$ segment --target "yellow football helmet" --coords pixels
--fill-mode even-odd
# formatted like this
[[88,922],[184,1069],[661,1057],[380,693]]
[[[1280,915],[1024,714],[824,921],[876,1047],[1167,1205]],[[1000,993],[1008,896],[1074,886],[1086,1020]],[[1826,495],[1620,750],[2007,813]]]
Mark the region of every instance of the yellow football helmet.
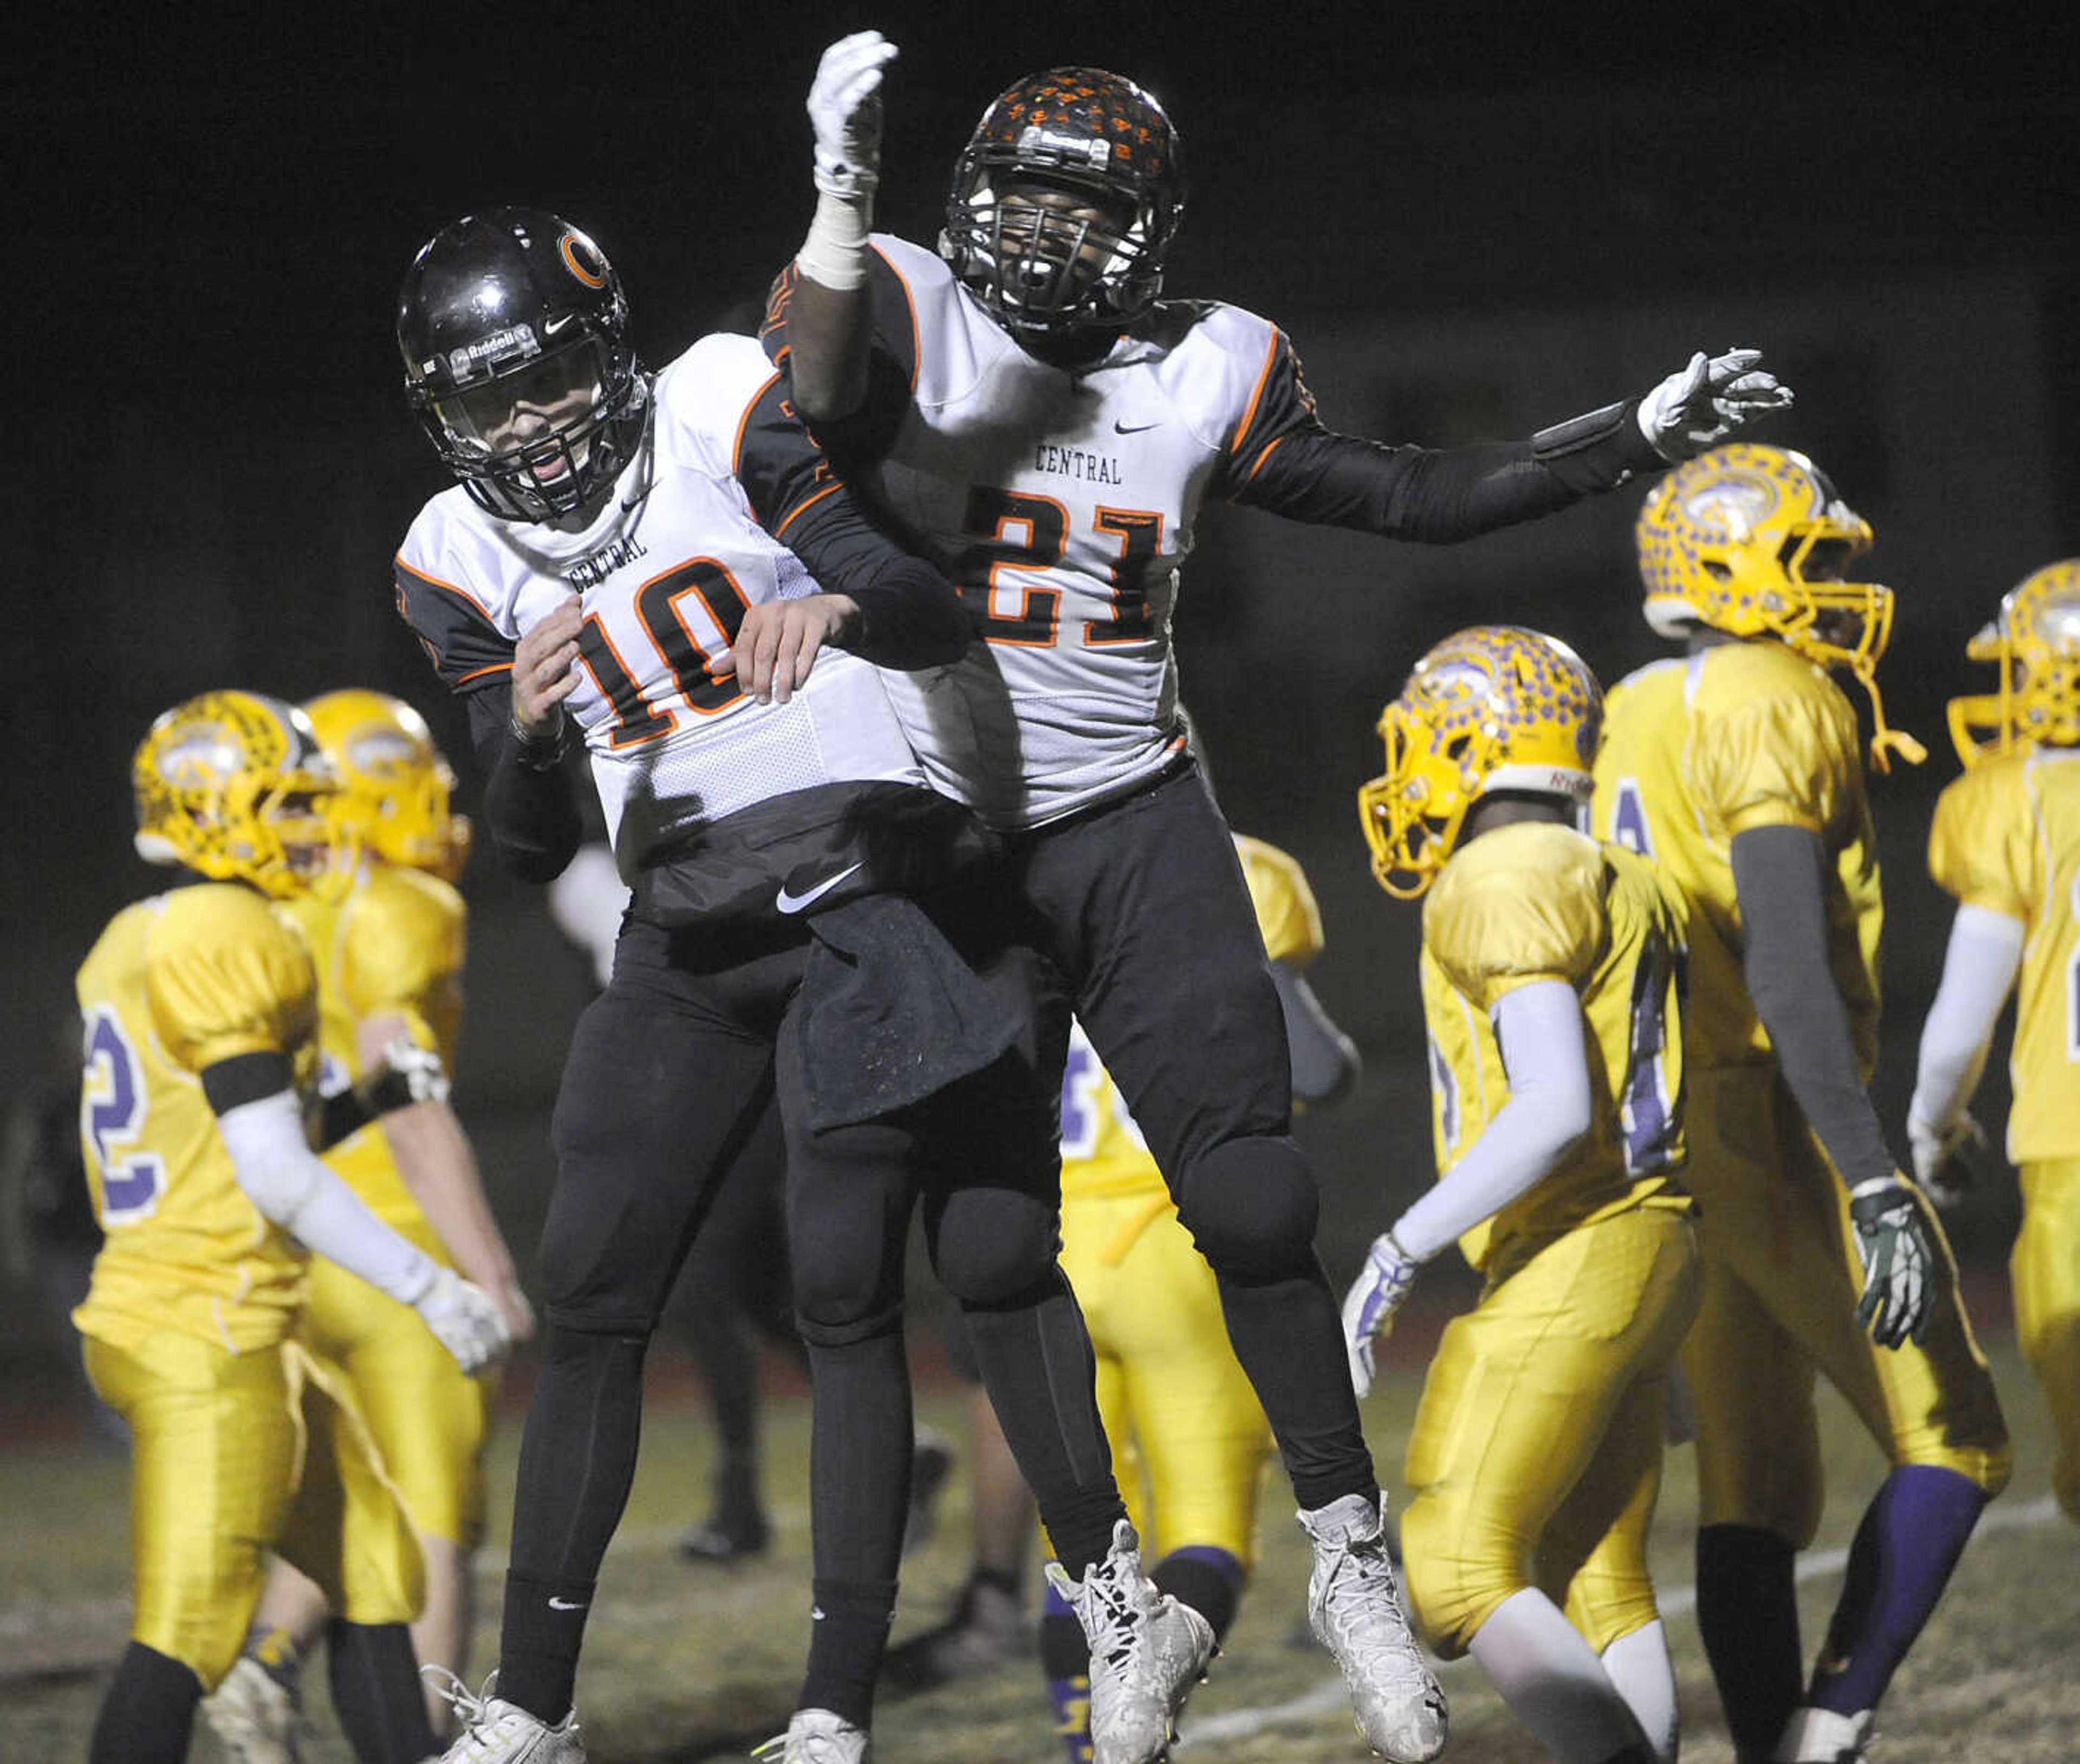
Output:
[[1889,643],[1893,611],[1893,591],[1876,584],[1841,580],[1842,572],[1870,549],[1873,536],[1868,523],[1844,503],[1822,471],[1803,454],[1764,444],[1740,443],[1712,449],[1665,475],[1647,497],[1634,528],[1646,620],[1659,635],[1680,638],[1700,624],[1742,638],[1769,634],[1822,667],[1847,667],[1871,698],[1876,725],[1871,750],[1873,765],[1883,772],[1895,750],[1915,764],[1927,756],[1918,741],[1886,727],[1874,671]]
[[1357,793],[1361,819],[1379,886],[1396,898],[1413,899],[1424,893],[1453,852],[1471,805],[1487,794],[1503,791],[1535,792],[1586,802],[1600,732],[1602,693],[1594,674],[1570,647],[1553,638],[1516,626],[1491,626],[1463,630],[1436,644],[1417,663],[1400,695],[1386,706],[1377,725],[1386,748],[1386,770]]
[[1997,692],[1952,699],[1947,708],[1951,734],[1960,760],[1968,769],[1983,758],[2024,745],[2080,746],[2080,558],[2051,563],[2032,573],[2004,597],[1996,618],[1971,639],[1966,654],[1973,661],[1995,663],[2000,670]]
[[408,703],[394,697],[365,689],[342,689],[310,699],[304,706],[325,755],[342,775],[344,788],[332,809],[365,848],[390,862],[424,870],[451,882],[459,877],[471,848],[472,823],[450,810],[455,775],[437,748],[422,716]]
[[344,872],[349,858],[329,806],[341,788],[338,773],[324,756],[310,721],[300,709],[271,697],[242,690],[219,690],[193,697],[160,715],[136,751],[132,766],[137,819],[136,849],[150,863],[182,865],[213,879],[243,879],[275,898],[294,896]]

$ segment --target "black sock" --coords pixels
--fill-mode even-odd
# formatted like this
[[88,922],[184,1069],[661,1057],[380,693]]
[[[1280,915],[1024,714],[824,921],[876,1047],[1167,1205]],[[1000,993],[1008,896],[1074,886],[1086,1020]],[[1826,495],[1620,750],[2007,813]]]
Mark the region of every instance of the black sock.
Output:
[[1773,1746],[1801,1697],[1801,1655],[1794,1578],[1795,1551],[1789,1541],[1764,1528],[1718,1524],[1699,1531],[1696,1547],[1698,1624],[1736,1749],[1763,1754]]
[[1166,1556],[1151,1570],[1150,1578],[1159,1588],[1206,1618],[1217,1642],[1224,1637],[1235,1615],[1244,1576],[1240,1563],[1231,1552],[1209,1546],[1185,1546]]
[[342,1729],[359,1764],[419,1764],[441,1749],[429,1721],[417,1661],[407,1626],[400,1623],[363,1626],[334,1618],[327,1622],[329,1685]]
[[644,1336],[589,1334],[551,1324],[543,1334],[541,1366],[523,1433],[516,1485],[497,1694],[553,1726],[569,1713],[585,1626],[605,1552],[627,1503],[640,1443]]
[[1347,1367],[1339,1302],[1317,1258],[1310,1254],[1306,1265],[1277,1279],[1243,1278],[1217,1270],[1218,1288],[1231,1346],[1263,1406],[1300,1507],[1315,1511],[1348,1494],[1359,1494],[1376,1504],[1379,1489]]
[[182,1764],[187,1756],[195,1712],[203,1693],[202,1685],[191,1668],[133,1640],[128,1643],[102,1704],[90,1742],[89,1764]]
[[1114,1523],[1125,1516],[1095,1398],[1095,1359],[1080,1312],[1059,1267],[1054,1267],[1030,1291],[1000,1305],[963,1306],[963,1314],[979,1367],[1007,1442],[1032,1493],[1055,1556],[1072,1577],[1080,1578],[1109,1550]]
[[848,1583],[816,1579],[812,1582],[812,1628],[807,1666],[796,1707],[827,1709],[863,1729],[871,1726],[874,1686],[886,1648],[896,1594],[896,1582]]

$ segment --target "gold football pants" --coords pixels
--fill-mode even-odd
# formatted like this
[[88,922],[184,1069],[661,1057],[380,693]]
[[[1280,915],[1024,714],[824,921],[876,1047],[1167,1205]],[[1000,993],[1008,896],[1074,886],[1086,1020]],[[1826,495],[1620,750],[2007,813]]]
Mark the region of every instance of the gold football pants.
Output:
[[2023,1204],[2022,1221],[2009,1260],[2019,1346],[2044,1389],[2054,1431],[2053,1490],[2065,1515],[2080,1523],[2080,1159],[2026,1162],[2019,1172]]
[[1074,1288],[1096,1351],[1097,1397],[1121,1487],[1148,1563],[1186,1545],[1218,1548],[1248,1568],[1255,1559],[1256,1497],[1273,1440],[1260,1406],[1229,1343],[1214,1276],[1181,1224],[1167,1193],[1157,1192],[1066,1200],[1063,1210],[1061,1265]]
[[1705,1297],[1681,1360],[1696,1413],[1700,1523],[1764,1527],[1803,1549],[1813,1540],[1825,1496],[1814,1402],[1815,1373],[1825,1376],[1850,1405],[1890,1463],[1947,1467],[1994,1494],[2006,1484],[2010,1468],[2009,1442],[1992,1381],[1964,1312],[1947,1242],[1927,1207],[1939,1260],[1935,1309],[1925,1343],[1878,1348],[1854,1316],[1863,1278],[1844,1188],[1773,1066],[1693,1070],[1688,1075],[1689,1184],[1700,1201]]
[[1448,1325],[1427,1375],[1407,1452],[1406,1477],[1414,1492],[1400,1534],[1408,1593],[1416,1619],[1443,1657],[1458,1657],[1497,1607],[1530,1584],[1546,1593],[1598,1651],[1657,1617],[1645,1545],[1658,1495],[1671,1364],[1696,1303],[1696,1245],[1687,1210],[1644,1205],[1503,1255],[1474,1309]]

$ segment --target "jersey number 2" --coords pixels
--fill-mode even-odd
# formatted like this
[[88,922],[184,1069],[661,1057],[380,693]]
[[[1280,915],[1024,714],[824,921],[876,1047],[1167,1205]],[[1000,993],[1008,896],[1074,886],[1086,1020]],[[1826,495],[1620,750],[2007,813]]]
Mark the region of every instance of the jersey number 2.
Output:
[[165,1182],[165,1166],[157,1154],[124,1154],[142,1132],[147,1106],[142,1067],[115,1011],[103,1004],[90,1010],[84,1030],[82,1135],[92,1146],[102,1177],[101,1223],[110,1229],[148,1217],[154,1212]]

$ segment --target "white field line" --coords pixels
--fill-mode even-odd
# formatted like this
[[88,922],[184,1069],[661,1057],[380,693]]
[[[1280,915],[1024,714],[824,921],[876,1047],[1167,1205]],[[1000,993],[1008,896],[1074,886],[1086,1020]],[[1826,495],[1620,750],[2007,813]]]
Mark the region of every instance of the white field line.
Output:
[[[1174,1746],[1181,1751],[1192,1743],[1244,1737],[1287,1723],[1311,1720],[1344,1709],[1348,1693],[1340,1677],[1280,1703],[1193,1719]],[[1977,1533],[2023,1529],[2063,1521],[2053,1499],[2048,1495],[2015,1507],[1993,1504],[1977,1523]],[[1844,1548],[1807,1552],[1798,1558],[1796,1573],[1801,1582],[1840,1573],[1849,1554]],[[1657,1604],[1664,1618],[1692,1612],[1696,1602],[1695,1585],[1685,1585],[1657,1594]],[[1473,1666],[1470,1655],[1453,1662],[1432,1662],[1449,1675]]]

